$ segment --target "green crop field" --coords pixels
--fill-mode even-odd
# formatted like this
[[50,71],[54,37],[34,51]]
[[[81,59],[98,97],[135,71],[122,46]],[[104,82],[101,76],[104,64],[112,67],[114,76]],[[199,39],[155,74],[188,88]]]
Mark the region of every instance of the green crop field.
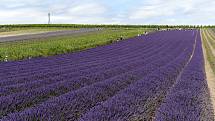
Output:
[[54,55],[61,54],[78,51],[86,49],[95,47],[101,45],[103,45],[114,42],[122,36],[124,39],[136,36],[139,34],[143,34],[146,31],[153,31],[153,29],[134,28],[126,29],[122,29],[117,28],[119,29],[106,29],[101,31],[86,33],[79,34],[75,35],[67,36],[51,37],[43,39],[35,39],[30,41],[26,41],[6,42],[0,43],[0,60],[3,61],[17,60],[30,58],[35,57],[40,57]]

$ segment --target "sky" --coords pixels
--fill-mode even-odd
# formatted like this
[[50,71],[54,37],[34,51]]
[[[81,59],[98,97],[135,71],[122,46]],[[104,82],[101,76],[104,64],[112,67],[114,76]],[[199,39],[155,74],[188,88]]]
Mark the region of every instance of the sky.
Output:
[[164,24],[175,25],[182,25],[186,24],[193,25],[210,25],[215,24],[215,1],[209,0],[0,0],[0,24],[44,24],[48,22],[48,13],[51,12],[51,23],[56,24],[70,23],[79,24],[156,24],[160,25]]

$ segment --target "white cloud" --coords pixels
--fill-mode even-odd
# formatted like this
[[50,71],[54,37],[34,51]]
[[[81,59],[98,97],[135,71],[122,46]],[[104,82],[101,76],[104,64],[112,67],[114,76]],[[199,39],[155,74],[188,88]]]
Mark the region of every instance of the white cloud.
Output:
[[[104,22],[104,18],[103,15],[106,11],[106,6],[99,2],[92,2],[92,0],[74,1],[69,0],[64,2],[58,1],[52,2],[54,3],[43,2],[40,0],[34,0],[30,2],[24,1],[26,0],[20,0],[23,2],[15,2],[15,0],[11,0],[7,1],[5,0],[1,2],[5,3],[1,5],[0,6],[4,6],[4,10],[0,8],[0,18],[4,18],[5,19],[0,19],[0,24],[21,23],[46,23],[47,21],[47,13],[51,11],[52,17],[52,23],[79,23],[84,22],[82,23],[100,22]],[[14,4],[8,4],[11,3],[14,2]],[[39,6],[38,3],[42,3]],[[13,10],[10,9],[12,8]]]
[[133,9],[132,10],[129,14],[129,18],[134,21],[138,23],[155,24],[214,24],[215,22],[215,17],[212,17],[215,10],[214,5],[215,7],[215,2],[212,2],[208,0],[203,0],[205,1],[199,0],[179,0],[181,1],[175,0],[146,0],[141,4],[137,7]]
[[53,11],[54,16],[53,17],[53,22],[56,23],[85,23],[87,24],[94,23],[92,24],[101,23],[105,22],[106,19],[105,18],[103,15],[107,12],[107,10],[106,6],[100,3],[94,2],[96,3],[91,2],[93,3],[86,2],[86,3],[79,2],[65,8],[64,7],[64,11],[61,11],[63,9],[60,9],[60,11],[64,14],[60,14],[54,15],[59,11],[59,9],[55,11]]
[[100,5],[101,4],[93,3],[87,4],[89,3],[85,4],[84,4],[73,7],[75,8],[70,8],[69,11],[70,14],[73,15],[81,16],[92,15],[97,15],[104,14],[106,12],[106,8]]
[[52,23],[68,23],[107,24],[215,24],[215,15],[214,17],[215,9],[215,1],[205,0],[204,1],[200,0],[162,0],[119,0],[115,1],[103,0],[83,0],[79,1],[75,0],[0,0],[0,24],[23,23],[47,23],[47,13],[51,11],[52,17]]

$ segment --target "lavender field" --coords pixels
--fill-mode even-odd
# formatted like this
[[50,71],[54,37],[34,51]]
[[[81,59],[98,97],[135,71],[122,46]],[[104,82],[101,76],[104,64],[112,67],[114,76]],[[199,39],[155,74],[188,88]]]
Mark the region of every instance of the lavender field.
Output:
[[160,31],[147,34],[124,40],[107,45],[97,47],[78,52],[46,57],[39,57],[28,60],[24,60],[5,62],[0,62],[0,120],[3,121],[213,121],[214,117],[210,94],[205,74],[203,50],[200,30],[170,30],[168,31]]

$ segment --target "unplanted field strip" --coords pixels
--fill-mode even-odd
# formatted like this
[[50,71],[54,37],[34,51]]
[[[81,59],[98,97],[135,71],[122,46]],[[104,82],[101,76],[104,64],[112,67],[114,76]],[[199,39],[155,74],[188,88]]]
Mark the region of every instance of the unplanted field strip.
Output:
[[215,39],[214,32],[214,31],[206,29],[208,30],[206,30],[209,34],[211,39],[212,37],[213,41]]
[[[208,87],[210,92],[210,96],[213,107],[214,110],[215,108],[215,76],[209,62],[208,61],[206,55],[205,48],[203,48],[204,54],[205,58],[204,56],[205,60],[205,67],[206,75],[206,79],[208,83]],[[214,118],[215,120],[215,117]]]
[[212,39],[208,33],[209,32],[204,31],[202,32],[203,36],[207,39],[205,40],[208,45],[209,45],[209,49],[210,49],[213,55],[214,57],[215,55],[215,50],[209,41],[212,41],[208,39]]
[[[204,42],[202,45],[204,58],[205,69],[206,77],[207,82],[210,93],[210,97],[213,107],[214,110],[215,108],[215,76],[210,64],[210,63],[207,59],[206,49],[204,45],[203,46]],[[201,40],[206,42],[210,47],[211,49],[211,46],[207,39],[205,34],[205,30],[202,30],[201,33]],[[215,118],[215,113],[214,115],[214,120]],[[212,52],[214,52],[213,50]]]
[[84,33],[91,32],[99,31],[101,29],[96,29],[97,28],[93,29],[88,29],[72,30],[67,30],[57,31],[51,32],[47,32],[36,34],[21,35],[13,36],[4,37],[0,37],[0,42],[18,41],[23,40],[39,39],[51,37],[61,36],[72,35]]

